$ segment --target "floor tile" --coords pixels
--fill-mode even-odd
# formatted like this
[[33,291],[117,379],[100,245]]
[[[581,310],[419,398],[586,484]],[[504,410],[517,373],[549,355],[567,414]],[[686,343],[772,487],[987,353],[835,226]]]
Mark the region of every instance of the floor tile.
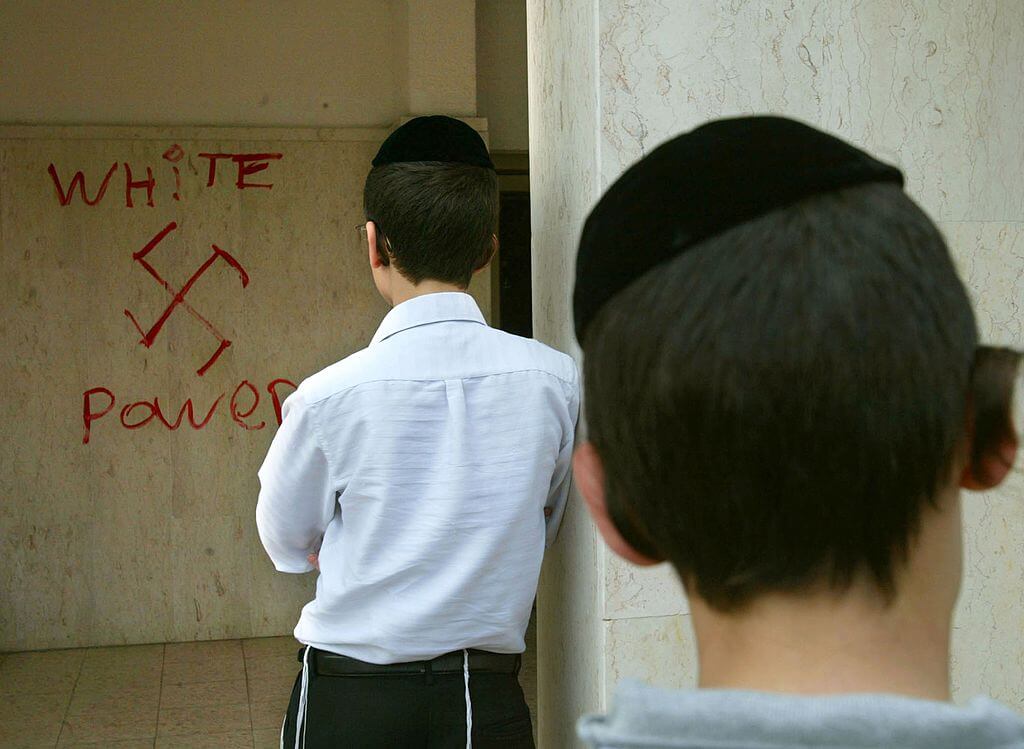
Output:
[[91,688],[80,685],[74,691],[67,711],[69,715],[79,715],[90,712],[115,710],[119,706],[123,709],[141,711],[157,707],[160,700],[160,690],[158,682],[145,685],[116,685],[103,688]]
[[287,697],[283,699],[250,703],[250,708],[253,730],[261,729],[279,728],[288,705]]
[[245,667],[247,678],[251,679],[263,679],[289,675],[293,678],[301,670],[302,664],[298,663],[294,656],[274,656],[262,658],[253,658],[245,660]]
[[257,658],[279,656],[289,656],[294,659],[301,644],[291,636],[281,636],[283,637],[260,638],[243,640],[242,645],[245,658]]
[[149,676],[159,676],[163,660],[163,645],[153,645],[104,648],[93,648],[85,651],[85,658],[82,666],[81,677],[88,678],[112,674],[124,674],[137,673]]
[[253,730],[254,749],[279,749],[280,745],[280,727],[273,729]]
[[0,666],[0,695],[23,694],[70,693],[80,672],[84,657],[83,650],[56,650],[8,654]]
[[25,732],[21,726],[10,726],[0,723],[0,745],[6,749],[37,749],[41,747],[47,747],[51,749],[55,746],[56,738],[51,738],[49,733],[32,735]]
[[187,708],[161,708],[159,716],[158,738],[179,734],[221,732],[250,729],[250,721],[249,704],[223,705],[195,706]]
[[241,704],[248,702],[246,680],[241,680],[206,682],[177,684],[173,683],[164,684],[161,691],[160,700],[161,707],[166,709],[188,707],[199,705]]
[[144,645],[134,645],[88,648],[84,652],[85,663],[96,662],[106,663],[115,658],[119,662],[129,661],[134,662],[147,662],[154,661],[159,662],[163,660],[165,644],[146,644]]
[[167,736],[158,738],[155,745],[157,749],[251,749],[253,745],[253,734],[249,731],[234,731],[219,733],[195,734],[180,736]]
[[109,692],[124,689],[158,686],[160,682],[160,672],[156,670],[128,670],[121,672],[102,672],[91,671],[86,673],[79,678],[75,688],[75,693],[84,693]]
[[102,680],[106,677],[114,676],[123,678],[137,684],[146,681],[159,681],[162,669],[162,664],[160,660],[153,661],[149,659],[143,660],[111,658],[105,661],[86,661],[83,665],[79,678],[79,682],[84,681]]
[[250,702],[254,703],[274,701],[287,706],[299,670],[297,670],[289,674],[285,673],[266,677],[258,677],[250,676],[247,681]]
[[182,643],[168,643],[165,647],[165,662],[193,661],[242,655],[242,646],[240,640],[216,640],[212,641],[186,642]]
[[13,723],[38,720],[45,721],[56,718],[58,722],[63,718],[70,699],[69,695],[58,694],[18,694],[5,696],[0,701],[0,723],[7,722]]
[[82,713],[70,714],[64,719],[64,727],[61,733],[59,747],[78,742],[106,742],[117,739],[140,738],[154,738],[156,733],[158,708],[156,704],[146,703],[137,705],[115,704],[92,708]]
[[61,743],[61,749],[68,747],[75,749],[153,749],[155,739],[147,738],[137,738],[133,739],[127,739],[100,741],[90,741],[66,743]]
[[30,651],[5,654],[4,660],[0,665],[0,673],[4,673],[11,669],[15,669],[30,665],[35,668],[45,668],[50,669],[59,668],[68,664],[74,667],[79,667],[85,659],[85,649],[57,649],[59,650]]
[[190,683],[246,679],[245,664],[239,648],[237,654],[215,655],[207,658],[191,657],[184,659],[164,662],[163,679],[164,684],[175,683]]
[[0,746],[7,747],[42,745],[53,747],[57,741],[68,700],[67,694],[18,694],[0,698]]

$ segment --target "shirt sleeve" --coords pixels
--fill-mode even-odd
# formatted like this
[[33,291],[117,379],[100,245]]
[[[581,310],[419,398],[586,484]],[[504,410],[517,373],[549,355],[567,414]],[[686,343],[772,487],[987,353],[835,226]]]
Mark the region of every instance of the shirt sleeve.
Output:
[[555,541],[564,513],[570,490],[572,457],[575,439],[575,431],[578,421],[580,401],[578,372],[572,384],[572,390],[569,396],[563,429],[563,440],[555,466],[551,486],[545,508],[551,510],[551,515],[546,520],[546,537],[545,548],[549,548]]
[[336,494],[325,453],[322,448],[313,414],[297,392],[287,399],[282,410],[282,423],[275,436],[258,474],[261,486],[256,511],[257,527],[261,541],[278,572],[303,573],[315,569],[307,560],[308,555],[317,551],[325,531],[334,514]]

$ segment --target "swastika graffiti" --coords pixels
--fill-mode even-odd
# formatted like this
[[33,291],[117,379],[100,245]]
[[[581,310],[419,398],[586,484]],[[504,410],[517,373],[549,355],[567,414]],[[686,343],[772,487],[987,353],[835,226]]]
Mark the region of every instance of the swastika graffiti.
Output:
[[212,244],[212,255],[196,269],[181,289],[177,290],[167,282],[146,258],[150,252],[178,226],[176,222],[172,221],[152,238],[140,251],[133,253],[133,260],[137,262],[171,295],[172,301],[148,331],[144,331],[133,313],[125,308],[124,313],[131,321],[142,337],[139,342],[148,349],[153,344],[167,320],[178,306],[183,308],[210,332],[218,342],[218,347],[211,357],[196,371],[199,376],[203,376],[227,348],[231,346],[231,341],[224,337],[212,323],[187,302],[185,297],[200,277],[220,259],[226,263],[238,273],[243,289],[249,284],[249,277],[245,269],[231,254]]

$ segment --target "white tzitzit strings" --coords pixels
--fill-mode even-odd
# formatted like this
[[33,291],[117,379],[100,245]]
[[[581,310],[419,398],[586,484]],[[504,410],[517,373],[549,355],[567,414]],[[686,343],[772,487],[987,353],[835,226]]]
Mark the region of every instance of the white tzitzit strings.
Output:
[[469,657],[468,650],[464,649],[464,665],[463,670],[464,674],[466,713],[466,745],[467,749],[471,749],[472,745],[472,741],[471,737],[472,731],[472,707],[469,684],[470,675],[469,668]]
[[303,657],[303,665],[299,701],[297,711],[295,741],[294,749],[302,749],[305,745],[305,721],[307,709],[309,676],[308,659],[311,646],[307,645]]

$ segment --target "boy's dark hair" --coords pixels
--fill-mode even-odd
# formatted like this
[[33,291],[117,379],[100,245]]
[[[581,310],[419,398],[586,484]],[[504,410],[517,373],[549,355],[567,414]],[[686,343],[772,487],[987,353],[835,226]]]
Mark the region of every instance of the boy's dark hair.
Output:
[[977,336],[971,305],[938,229],[897,185],[875,183],[808,198],[718,234],[643,275],[603,306],[583,340],[588,433],[605,467],[607,505],[618,530],[641,553],[670,560],[686,584],[716,609],[732,610],[764,592],[796,590],[823,579],[841,590],[864,570],[891,596],[895,569],[905,558],[924,509],[952,479],[953,457],[962,454],[969,399],[986,412],[975,415],[976,440],[990,440],[1005,432],[1017,354],[976,356]]
[[373,168],[367,177],[364,189],[364,210],[366,218],[376,224],[379,235],[379,247],[385,262],[393,261],[401,274],[415,284],[430,279],[468,287],[474,271],[485,264],[491,257],[498,216],[498,191],[496,174],[492,169],[460,163],[424,161],[393,163]]

